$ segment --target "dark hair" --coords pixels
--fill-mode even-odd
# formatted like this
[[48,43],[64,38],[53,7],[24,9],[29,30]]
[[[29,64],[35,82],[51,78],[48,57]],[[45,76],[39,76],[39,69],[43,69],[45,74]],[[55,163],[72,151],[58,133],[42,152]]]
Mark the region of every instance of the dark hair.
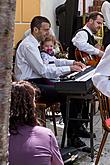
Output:
[[45,42],[52,41],[54,45],[56,44],[56,40],[55,36],[54,36],[50,34],[46,36],[45,37],[41,42],[40,45],[42,49],[42,45],[43,46]]
[[91,20],[89,19],[96,20],[98,15],[104,19],[104,18],[101,12],[95,11],[93,12],[91,12],[88,17],[87,20],[87,21]]
[[36,28],[40,29],[41,25],[43,22],[48,23],[51,27],[51,24],[49,20],[45,17],[41,16],[36,16],[32,19],[31,24],[31,32],[33,32],[34,27],[38,27]]
[[37,118],[35,102],[35,97],[37,98],[39,96],[40,92],[39,88],[34,88],[29,82],[25,81],[20,81],[18,82],[14,82],[12,83],[11,96],[10,116],[9,121],[9,129],[10,133],[15,134],[19,133],[18,132],[17,128],[19,127],[17,126],[26,125],[33,126],[38,125]]

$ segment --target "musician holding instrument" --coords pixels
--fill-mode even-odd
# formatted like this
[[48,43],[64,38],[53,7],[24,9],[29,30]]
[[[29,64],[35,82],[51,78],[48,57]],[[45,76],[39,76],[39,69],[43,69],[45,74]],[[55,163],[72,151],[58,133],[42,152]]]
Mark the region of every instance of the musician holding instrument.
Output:
[[[103,16],[100,12],[94,11],[95,12],[91,12],[84,27],[81,29],[80,29],[75,33],[73,38],[72,39],[73,47],[71,47],[71,53],[73,48],[73,57],[74,55],[74,51],[75,49],[75,54],[76,60],[81,61],[87,65],[97,65],[97,64],[102,56],[104,52],[101,49],[100,51],[101,46],[97,44],[97,42],[94,35],[102,28],[103,20]],[[79,104],[83,106],[82,113],[82,118],[88,118],[89,109],[86,102],[82,100],[82,103],[80,99]],[[84,130],[84,134],[87,133],[85,134],[89,135],[89,132],[86,131],[86,129],[85,125],[82,125],[82,126],[79,130],[80,133],[82,129],[83,130]],[[72,52],[71,54],[71,60],[72,58]],[[83,136],[83,131],[82,133]],[[95,138],[95,133],[94,136]],[[85,136],[88,137],[90,136]],[[74,57],[73,58],[74,60]]]
[[90,14],[88,17],[86,25],[81,29],[77,31],[72,40],[73,45],[77,48],[76,50],[80,51],[79,53],[75,55],[77,60],[81,60],[83,62],[88,65],[92,65],[91,64],[93,60],[94,64],[98,64],[96,63],[100,61],[97,61],[97,57],[102,57],[103,53],[103,51],[99,49],[102,47],[98,45],[96,40],[95,39],[94,35],[101,29],[103,22],[103,15],[99,12],[95,11],[91,13]]

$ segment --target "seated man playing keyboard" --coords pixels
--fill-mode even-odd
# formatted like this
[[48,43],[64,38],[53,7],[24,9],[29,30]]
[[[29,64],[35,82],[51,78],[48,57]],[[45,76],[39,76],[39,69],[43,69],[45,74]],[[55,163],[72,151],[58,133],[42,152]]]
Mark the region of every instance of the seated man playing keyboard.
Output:
[[[61,105],[61,110],[64,122],[65,123],[66,108],[65,103],[66,105],[66,98],[64,95],[60,95],[55,89],[53,84],[55,83],[51,84],[50,79],[54,79],[59,76],[63,75],[68,74],[75,71],[79,72],[83,70],[82,69],[86,67],[83,63],[72,60],[63,59],[61,60],[60,61],[59,65],[54,65],[54,67],[50,64],[44,64],[40,54],[39,47],[39,42],[43,39],[49,34],[49,30],[51,25],[48,19],[44,17],[40,16],[37,16],[32,19],[31,26],[31,34],[24,39],[20,44],[18,47],[16,54],[15,67],[15,75],[17,80],[27,80],[30,82],[37,84],[41,91],[41,100],[50,103],[60,101]],[[86,144],[79,139],[75,134],[75,128],[76,122],[70,121],[68,127],[67,135],[68,141],[68,145],[70,145],[77,148],[79,147],[86,146]],[[71,104],[70,116],[75,117],[78,112],[77,110],[77,106],[79,107],[81,105],[75,105],[74,107],[74,102],[76,103],[75,99]]]

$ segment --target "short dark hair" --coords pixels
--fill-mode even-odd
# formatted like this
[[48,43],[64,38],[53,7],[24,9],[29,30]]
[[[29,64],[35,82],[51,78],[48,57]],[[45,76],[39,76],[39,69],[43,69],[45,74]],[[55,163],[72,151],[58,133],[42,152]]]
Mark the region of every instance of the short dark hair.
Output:
[[104,19],[103,14],[101,12],[95,11],[93,12],[91,12],[88,17],[87,21],[91,20],[89,19],[96,20],[98,15]]
[[32,19],[31,24],[31,32],[33,32],[34,27],[38,27],[36,28],[40,29],[41,25],[43,22],[48,23],[51,27],[51,24],[49,20],[45,17],[41,16],[36,16]]

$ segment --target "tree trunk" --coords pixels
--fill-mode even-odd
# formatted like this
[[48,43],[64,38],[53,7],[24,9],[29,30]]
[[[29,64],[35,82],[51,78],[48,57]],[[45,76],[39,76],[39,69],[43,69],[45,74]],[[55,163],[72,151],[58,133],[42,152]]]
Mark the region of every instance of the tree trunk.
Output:
[[5,165],[7,164],[8,148],[8,122],[9,116],[10,98],[11,80],[11,68],[12,64],[13,48],[13,42],[14,30],[15,14],[16,4],[16,0],[0,0],[0,165]]

